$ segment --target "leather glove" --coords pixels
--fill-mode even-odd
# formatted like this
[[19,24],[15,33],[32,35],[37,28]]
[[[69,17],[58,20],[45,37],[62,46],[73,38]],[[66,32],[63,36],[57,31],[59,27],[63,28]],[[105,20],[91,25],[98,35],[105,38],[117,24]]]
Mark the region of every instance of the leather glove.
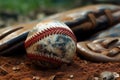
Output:
[[4,28],[0,30],[0,34],[1,32],[0,37],[0,54],[2,55],[6,54],[4,55],[10,55],[8,54],[12,55],[9,53],[17,53],[15,52],[19,53],[20,51],[20,53],[25,52],[24,42],[27,36],[29,30],[31,30],[35,24],[38,24],[34,22],[33,24],[31,23],[27,24],[23,24],[9,27]]
[[120,37],[105,37],[107,38],[96,39],[91,41],[87,41],[79,42],[77,44],[77,53],[85,58],[85,59],[90,60],[96,62],[120,62]]
[[110,28],[106,30],[101,31],[97,33],[91,37],[90,38],[91,40],[100,38],[111,37],[119,37],[120,35],[120,23],[116,24],[115,26],[113,26]]

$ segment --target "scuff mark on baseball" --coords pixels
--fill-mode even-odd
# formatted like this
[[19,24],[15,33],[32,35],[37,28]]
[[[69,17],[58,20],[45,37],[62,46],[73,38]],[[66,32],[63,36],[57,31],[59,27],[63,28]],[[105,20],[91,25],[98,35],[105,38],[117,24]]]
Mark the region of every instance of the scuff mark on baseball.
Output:
[[50,21],[48,22],[43,22],[36,25],[36,27],[32,28],[34,29],[30,31],[28,35],[26,40],[25,41],[25,46],[27,54],[28,57],[32,60],[34,60],[34,62],[43,67],[54,67],[62,65],[64,63],[71,63],[72,60],[74,55],[75,55],[76,49],[76,38],[74,34],[70,28],[68,26],[61,22],[57,21]]

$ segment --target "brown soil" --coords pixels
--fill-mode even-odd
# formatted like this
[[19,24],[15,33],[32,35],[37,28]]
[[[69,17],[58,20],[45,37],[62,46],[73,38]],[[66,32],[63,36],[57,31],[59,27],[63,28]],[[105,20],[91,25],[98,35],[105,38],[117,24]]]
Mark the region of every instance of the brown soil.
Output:
[[[120,73],[120,63],[116,62],[116,63],[107,62],[109,63],[98,63],[87,61],[84,59],[79,58],[81,57],[76,56],[75,55],[74,60],[72,64],[68,65],[63,65],[60,67],[56,69],[43,69],[33,64],[30,59],[27,58],[26,55],[17,55],[19,56],[2,57],[1,55],[0,60],[0,80],[93,80],[92,78],[99,75],[101,72],[106,71],[111,71],[115,72]],[[38,78],[40,79],[37,79]]]

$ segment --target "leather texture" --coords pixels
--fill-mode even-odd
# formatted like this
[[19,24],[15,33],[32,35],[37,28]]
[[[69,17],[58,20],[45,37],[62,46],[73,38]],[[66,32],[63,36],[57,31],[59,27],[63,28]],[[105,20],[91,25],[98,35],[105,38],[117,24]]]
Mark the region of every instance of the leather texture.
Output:
[[105,37],[107,38],[94,39],[96,40],[88,41],[78,42],[77,45],[77,52],[85,58],[85,59],[96,62],[120,62],[120,37]]
[[114,26],[110,27],[110,28],[99,32],[94,35],[90,38],[91,40],[100,38],[111,37],[119,37],[120,35],[120,23],[119,23]]
[[74,32],[78,42],[81,41],[87,40],[88,39],[93,35],[98,32],[102,30],[105,30],[119,23],[120,19],[120,6],[115,5],[103,4],[105,5],[101,4],[100,5],[96,5],[84,6],[80,8],[75,9],[66,11],[64,12],[55,14],[40,21],[36,21],[23,24],[16,25],[9,27],[1,29],[0,30],[0,54],[2,55],[6,55],[10,54],[14,52],[20,51],[25,49],[24,46],[24,42],[26,38],[28,33],[37,23],[42,22],[40,23],[47,21],[53,20],[57,20],[62,22],[69,26],[73,31]]

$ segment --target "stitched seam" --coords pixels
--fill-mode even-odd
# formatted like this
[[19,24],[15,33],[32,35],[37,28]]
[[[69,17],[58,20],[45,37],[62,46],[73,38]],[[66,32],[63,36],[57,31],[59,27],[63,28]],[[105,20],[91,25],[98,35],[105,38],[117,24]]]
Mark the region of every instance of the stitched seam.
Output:
[[41,33],[36,33],[36,35],[35,35],[29,39],[29,40],[25,42],[25,48],[29,47],[30,46],[40,40],[46,37],[47,36],[54,34],[65,34],[69,36],[76,42],[76,39],[74,34],[68,30],[64,28],[58,27],[54,28],[46,29],[46,30],[39,32]]
[[40,60],[42,60],[53,63],[57,64],[66,63],[62,61],[62,60],[49,57],[40,55],[38,54],[35,55],[31,53],[28,55],[27,55],[29,58],[37,60],[35,59]]

